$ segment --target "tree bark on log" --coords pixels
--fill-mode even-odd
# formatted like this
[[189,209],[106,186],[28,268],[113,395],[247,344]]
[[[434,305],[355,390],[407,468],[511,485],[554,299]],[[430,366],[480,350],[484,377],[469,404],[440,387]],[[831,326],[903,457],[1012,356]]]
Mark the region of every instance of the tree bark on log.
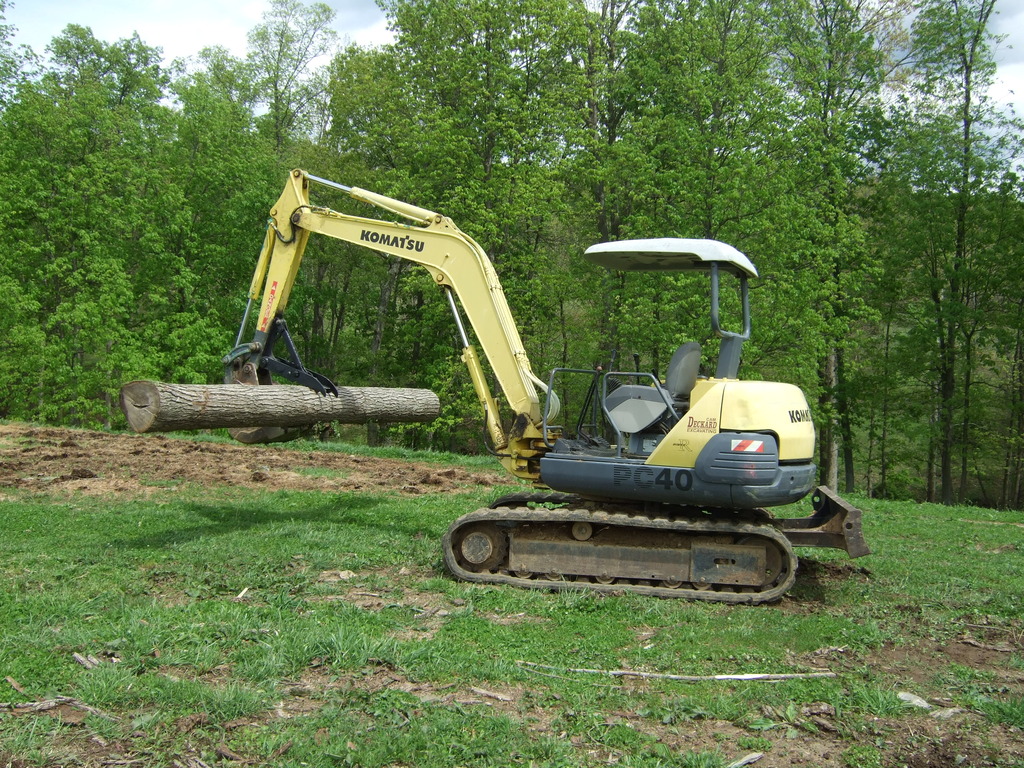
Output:
[[248,439],[233,435],[244,442],[265,442],[275,439],[273,435],[295,432],[291,428],[330,422],[360,424],[368,422],[429,422],[440,414],[439,398],[433,391],[421,389],[338,387],[339,397],[320,395],[305,387],[288,385],[183,385],[141,380],[124,384],[120,393],[120,405],[132,429],[137,432],[152,432],[222,428],[258,428],[235,430],[240,433],[262,434],[262,438]]

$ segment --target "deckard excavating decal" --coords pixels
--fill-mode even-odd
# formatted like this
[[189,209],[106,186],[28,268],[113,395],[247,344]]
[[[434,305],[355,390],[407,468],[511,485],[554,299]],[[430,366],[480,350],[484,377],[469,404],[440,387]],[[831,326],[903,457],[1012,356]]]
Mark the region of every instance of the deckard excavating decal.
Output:
[[696,419],[688,416],[687,431],[692,432],[718,433],[718,420],[714,417],[710,417],[706,419]]

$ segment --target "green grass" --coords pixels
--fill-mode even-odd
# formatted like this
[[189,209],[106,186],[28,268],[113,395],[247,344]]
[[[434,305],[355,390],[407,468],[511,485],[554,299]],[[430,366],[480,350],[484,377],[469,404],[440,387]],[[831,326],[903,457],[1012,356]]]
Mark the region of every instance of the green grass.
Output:
[[[220,745],[265,764],[287,766],[706,766],[722,768],[750,751],[764,752],[779,764],[828,752],[827,766],[895,766],[902,733],[915,728],[940,741],[950,733],[997,765],[1021,765],[1023,714],[1021,682],[1022,552],[1005,546],[1018,535],[1011,512],[860,500],[873,556],[853,562],[825,551],[800,551],[807,562],[790,596],[778,605],[737,607],[574,592],[552,593],[456,583],[442,571],[438,543],[450,520],[508,489],[415,496],[182,488],[141,501],[9,492],[1,498],[0,671],[24,692],[0,680],[0,701],[18,704],[68,696],[93,709],[78,714],[0,715],[0,757],[31,765],[99,764],[117,754],[160,766],[195,758],[213,764]],[[622,679],[572,671],[578,668],[698,675],[752,672],[800,672],[825,666],[838,676],[769,683]],[[903,689],[960,706],[967,713],[942,726],[897,699]],[[969,634],[981,643],[1016,642],[1015,650],[988,654],[982,667],[942,652]],[[386,451],[395,458],[451,462],[456,458]],[[518,661],[550,665],[563,671],[543,675]],[[95,669],[76,663],[74,654],[96,658]]]

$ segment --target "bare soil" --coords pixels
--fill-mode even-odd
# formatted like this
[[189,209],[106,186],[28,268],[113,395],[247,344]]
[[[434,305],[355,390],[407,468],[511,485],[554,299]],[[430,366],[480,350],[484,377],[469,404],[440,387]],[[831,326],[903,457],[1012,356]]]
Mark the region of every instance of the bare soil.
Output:
[[331,492],[395,492],[406,494],[465,492],[508,480],[501,472],[467,471],[462,468],[354,455],[325,450],[291,450],[281,446],[264,447],[189,440],[158,435],[133,435],[0,423],[0,488],[43,490],[49,493],[62,491],[103,496],[149,496],[155,492],[166,493],[168,488],[238,486],[278,490],[315,490]]
[[[501,471],[472,471],[443,465],[351,455],[332,451],[235,445],[147,435],[131,435],[0,423],[0,500],[9,488],[49,494],[143,497],[190,488],[239,487],[337,492],[464,493],[508,481]],[[1024,695],[1024,672],[1007,660],[1024,652],[1024,623],[1015,627],[978,625],[951,642],[880,648],[868,656],[848,660],[846,648],[823,648],[806,658],[807,665],[854,673],[866,665],[899,681],[900,690],[924,691],[934,709],[916,716],[872,719],[865,732],[847,732],[827,705],[806,707],[788,728],[762,734],[772,745],[754,764],[759,768],[802,766],[845,768],[859,765],[857,747],[870,748],[865,765],[876,765],[879,754],[883,765],[928,768],[932,766],[1024,766],[1024,736],[1019,729],[992,725],[979,713],[956,711],[947,718],[933,716],[935,710],[954,709],[939,691],[927,691],[937,667],[955,664],[985,672],[993,685],[1016,696]],[[486,707],[521,720],[525,728],[557,738],[549,711],[529,704],[529,690],[513,688],[438,687],[410,680],[383,666],[340,677],[312,668],[290,686],[278,708],[264,717],[221,725],[226,730],[265,725],[272,720],[297,716],[318,710],[333,687],[372,692],[390,688],[410,693],[427,703]],[[705,719],[665,726],[631,712],[609,712],[606,723],[646,732],[679,753],[716,750],[752,734],[731,723]],[[412,631],[419,638],[435,633],[453,607],[446,598],[400,587],[385,596],[364,590],[346,571],[321,573],[320,581],[337,585],[336,593],[320,599],[343,599],[371,612],[399,602],[415,609],[421,620]],[[804,588],[776,605],[775,609],[806,614],[824,609],[819,596],[841,581],[870,578],[870,572],[856,564],[806,561],[800,565]],[[130,743],[99,741],[80,757],[82,765],[120,765],[133,751]],[[580,743],[585,763],[615,765],[628,756]],[[52,716],[74,726],[84,720],[84,712],[69,702],[32,716]],[[206,725],[202,714],[178,722],[182,734]],[[0,768],[27,765],[0,747]],[[219,754],[224,763],[260,762],[237,755]],[[515,617],[493,617],[494,622],[516,621]],[[779,713],[765,712],[767,719],[782,719]],[[622,684],[645,686],[648,682],[632,680]],[[197,757],[182,764],[204,765]],[[271,765],[277,756],[261,756]]]

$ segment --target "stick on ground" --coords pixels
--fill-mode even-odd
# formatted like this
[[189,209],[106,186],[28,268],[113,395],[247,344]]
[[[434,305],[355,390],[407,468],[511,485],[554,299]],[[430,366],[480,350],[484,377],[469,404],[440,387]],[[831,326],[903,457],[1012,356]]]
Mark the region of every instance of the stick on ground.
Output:
[[662,679],[689,682],[701,682],[721,680],[758,681],[776,681],[794,679],[829,678],[836,677],[836,673],[827,671],[803,673],[753,673],[710,675],[685,675],[653,673],[629,670],[604,670],[584,668],[566,668],[534,663],[525,661],[517,661],[516,664],[522,667],[568,672],[605,675],[615,677],[636,677],[646,679]]

